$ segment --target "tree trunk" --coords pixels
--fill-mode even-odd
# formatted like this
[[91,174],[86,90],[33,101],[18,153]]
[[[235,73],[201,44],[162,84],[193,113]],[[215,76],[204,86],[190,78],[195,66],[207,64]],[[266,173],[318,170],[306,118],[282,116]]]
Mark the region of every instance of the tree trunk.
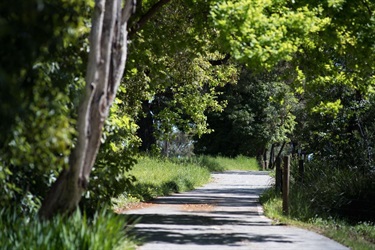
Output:
[[138,137],[142,140],[142,145],[141,143],[140,150],[143,152],[151,151],[153,145],[157,144],[156,143],[156,139],[154,133],[154,125],[153,118],[149,101],[148,102],[147,100],[142,102],[142,109],[144,114],[143,115],[145,116],[140,117],[138,123],[139,128],[137,132]]
[[47,195],[39,212],[40,216],[45,219],[49,219],[58,213],[64,214],[68,214],[74,211],[77,207],[83,193],[86,189],[89,181],[89,177],[97,155],[100,144],[104,122],[108,115],[110,107],[114,100],[124,71],[127,53],[127,23],[135,7],[135,1],[131,0],[127,0],[122,9],[122,0],[96,0],[90,37],[90,49],[88,65],[86,76],[86,86],[84,96],[80,104],[77,123],[78,131],[77,143],[71,154],[69,162],[69,168],[63,170]]
[[274,151],[275,145],[273,142],[272,144],[269,157],[269,163],[268,167],[269,169],[273,169],[274,167],[274,160],[275,162],[274,155]]

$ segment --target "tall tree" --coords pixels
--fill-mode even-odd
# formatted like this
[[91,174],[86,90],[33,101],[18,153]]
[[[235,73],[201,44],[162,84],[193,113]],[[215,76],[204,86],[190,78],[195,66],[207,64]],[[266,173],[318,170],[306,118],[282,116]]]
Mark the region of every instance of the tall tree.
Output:
[[[151,145],[155,143],[157,139],[168,141],[173,129],[177,127],[182,131],[191,135],[196,133],[201,134],[208,132],[205,111],[210,109],[217,110],[222,108],[223,103],[217,102],[218,93],[214,87],[235,81],[237,72],[235,66],[224,54],[218,52],[220,47],[215,38],[216,33],[211,24],[209,16],[210,3],[205,1],[174,0],[165,5],[150,17],[148,11],[136,20],[143,20],[147,17],[149,18],[147,23],[142,22],[142,28],[133,36],[125,85],[129,92],[123,98],[132,108],[136,102],[143,109],[138,114],[139,135],[142,139],[141,149],[146,151],[151,149]],[[221,63],[217,62],[223,58],[227,58]]]
[[100,144],[104,122],[108,115],[111,105],[114,100],[124,71],[127,53],[127,24],[131,15],[134,11],[135,6],[133,1],[128,1],[122,6],[122,0],[97,0],[95,3],[90,39],[90,51],[86,77],[86,86],[84,96],[79,107],[78,120],[78,139],[69,161],[69,168],[63,170],[49,192],[43,203],[39,213],[42,217],[47,219],[58,213],[69,213],[75,210],[81,198],[82,194],[86,189],[89,181],[89,176],[93,166]]

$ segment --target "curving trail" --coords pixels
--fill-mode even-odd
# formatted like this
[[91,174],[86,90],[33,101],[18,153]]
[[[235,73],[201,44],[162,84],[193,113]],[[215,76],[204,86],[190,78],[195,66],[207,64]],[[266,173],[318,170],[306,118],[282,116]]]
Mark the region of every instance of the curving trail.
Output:
[[127,211],[126,214],[143,217],[134,229],[137,236],[144,238],[145,244],[138,249],[143,250],[169,249],[173,250],[182,249],[189,250],[202,249],[206,250],[247,249],[314,249],[318,250],[343,249],[349,249],[332,240],[310,231],[288,226],[273,225],[271,220],[263,216],[262,208],[258,202],[259,194],[273,182],[266,172],[244,171],[229,171],[227,172],[213,174],[213,181],[205,186],[189,192],[158,198],[151,204],[143,208]]

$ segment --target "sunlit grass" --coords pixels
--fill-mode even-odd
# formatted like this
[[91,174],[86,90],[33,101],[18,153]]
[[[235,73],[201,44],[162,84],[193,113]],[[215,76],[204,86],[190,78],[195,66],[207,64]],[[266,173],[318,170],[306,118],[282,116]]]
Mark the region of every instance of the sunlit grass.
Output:
[[173,161],[182,162],[188,162],[206,168],[212,172],[218,172],[230,170],[235,170],[256,171],[261,169],[256,159],[248,157],[242,156],[238,156],[235,158],[231,158],[219,156],[207,156],[203,155],[201,156],[197,156],[189,158],[175,159]]
[[255,158],[251,158],[243,156],[238,156],[235,158],[230,158],[218,156],[219,157],[210,157],[219,164],[224,167],[225,170],[240,170],[255,171],[260,170],[259,164]]
[[138,160],[138,162],[131,171],[130,174],[134,175],[136,179],[134,186],[128,193],[129,196],[138,198],[141,201],[146,201],[154,198],[158,196],[167,195],[176,192],[181,192],[193,189],[202,185],[210,181],[210,172],[207,168],[203,168],[195,164],[187,162],[176,162],[166,159],[151,158],[147,157],[143,157]]

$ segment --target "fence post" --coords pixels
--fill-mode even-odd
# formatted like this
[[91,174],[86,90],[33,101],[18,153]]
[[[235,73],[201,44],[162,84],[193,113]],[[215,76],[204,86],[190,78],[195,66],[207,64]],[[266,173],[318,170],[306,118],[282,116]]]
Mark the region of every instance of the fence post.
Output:
[[304,180],[304,161],[302,157],[300,160],[299,158],[299,169],[298,167],[299,171],[299,179],[302,184]]
[[276,192],[279,193],[282,191],[282,175],[281,162],[281,158],[282,157],[278,156],[276,158],[276,171],[275,184]]
[[271,147],[270,153],[269,156],[269,160],[268,167],[269,169],[273,169],[274,167],[274,160],[275,162],[274,156],[274,152],[275,144],[273,143]]
[[283,173],[282,189],[283,199],[282,209],[284,214],[288,214],[289,212],[289,187],[290,169],[290,156],[284,156]]
[[263,161],[264,165],[263,166],[263,170],[266,170],[267,168],[267,163],[268,165],[267,158],[267,149],[265,149],[263,155]]

